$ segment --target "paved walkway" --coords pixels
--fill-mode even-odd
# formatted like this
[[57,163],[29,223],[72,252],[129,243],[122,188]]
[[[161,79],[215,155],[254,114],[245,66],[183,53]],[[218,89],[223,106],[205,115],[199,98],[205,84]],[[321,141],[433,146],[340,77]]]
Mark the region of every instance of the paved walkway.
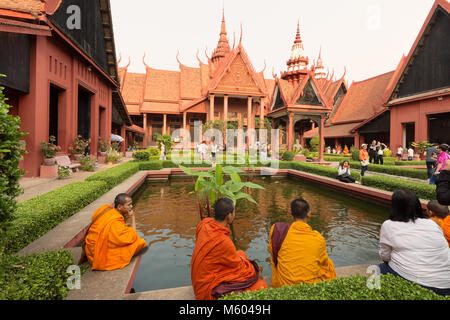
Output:
[[105,164],[98,164],[94,172],[79,171],[74,173],[68,178],[64,179],[52,178],[48,179],[36,178],[23,178],[19,180],[20,186],[24,189],[24,193],[17,197],[16,199],[19,203],[30,199],[36,196],[41,195],[63,186],[75,182],[80,182],[85,180],[89,176],[101,171],[103,171],[119,165],[126,162],[133,160],[133,158],[122,158],[120,162],[111,165]]

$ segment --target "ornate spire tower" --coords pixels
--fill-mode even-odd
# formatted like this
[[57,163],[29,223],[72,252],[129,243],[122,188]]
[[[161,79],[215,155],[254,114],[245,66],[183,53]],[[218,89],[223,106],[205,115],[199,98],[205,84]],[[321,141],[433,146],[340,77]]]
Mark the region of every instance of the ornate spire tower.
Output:
[[321,49],[320,47],[319,56],[316,63],[314,67],[315,78],[318,79],[322,79],[326,78],[325,67],[324,69],[323,62],[321,56]]
[[218,44],[212,55],[212,60],[215,64],[220,61],[231,51],[229,43],[227,37],[226,27],[224,15],[224,8],[223,11],[221,27],[220,36]]
[[298,83],[300,79],[302,74],[307,74],[307,66],[309,62],[309,58],[304,56],[304,49],[302,41],[300,35],[300,29],[298,21],[296,37],[294,43],[292,47],[290,59],[287,62],[287,72],[282,73],[281,78],[287,80],[292,83]]

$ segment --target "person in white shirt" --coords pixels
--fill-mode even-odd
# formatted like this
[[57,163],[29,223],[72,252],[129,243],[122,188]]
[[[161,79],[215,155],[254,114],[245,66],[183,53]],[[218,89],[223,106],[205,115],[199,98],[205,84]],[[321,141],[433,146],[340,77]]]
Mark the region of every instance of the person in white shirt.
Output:
[[384,263],[379,265],[381,274],[394,274],[419,285],[441,295],[450,295],[450,251],[442,229],[423,212],[418,197],[408,190],[398,190],[393,194],[392,199],[391,213],[389,219],[382,224],[380,233],[379,254]]
[[346,183],[355,183],[355,179],[351,177],[351,175],[349,161],[346,160],[339,166],[338,171],[338,177],[339,181]]
[[407,152],[408,152],[408,161],[412,161],[414,158],[414,149],[411,147],[410,147]]
[[397,150],[397,161],[401,161],[402,159],[403,152],[403,148],[400,144]]

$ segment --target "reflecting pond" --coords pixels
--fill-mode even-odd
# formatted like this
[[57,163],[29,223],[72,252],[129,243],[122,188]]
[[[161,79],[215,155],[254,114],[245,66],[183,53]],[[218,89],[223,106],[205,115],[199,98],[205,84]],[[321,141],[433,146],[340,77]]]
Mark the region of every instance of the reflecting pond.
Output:
[[[263,186],[264,190],[251,190],[250,192],[258,204],[257,206],[245,200],[238,200],[236,218],[234,224],[234,242],[237,248],[245,251],[249,257],[262,265],[264,276],[271,274],[270,255],[267,249],[269,232],[272,224],[282,221],[291,222],[290,205],[292,200],[301,197],[310,202],[312,215],[309,224],[323,235],[326,241],[328,254],[337,267],[370,263],[379,261],[378,248],[379,233],[381,225],[388,217],[388,208],[349,196],[344,194],[292,179],[267,178],[254,181]],[[189,194],[193,189],[193,183],[185,181],[173,181],[164,183],[149,183],[140,188],[133,198],[136,205],[136,224],[138,232],[151,246],[142,259],[132,287],[138,292],[191,285],[190,278],[190,260],[194,248],[196,227],[200,220],[196,195]]]

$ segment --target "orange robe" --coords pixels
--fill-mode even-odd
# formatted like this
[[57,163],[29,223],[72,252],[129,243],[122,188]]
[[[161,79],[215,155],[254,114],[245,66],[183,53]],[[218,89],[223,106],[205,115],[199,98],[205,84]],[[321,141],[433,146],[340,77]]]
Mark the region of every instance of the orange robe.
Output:
[[[243,251],[237,251],[232,241],[228,235],[230,230],[218,223],[212,218],[206,218],[199,223],[196,232],[197,239],[191,261],[191,278],[194,291],[197,300],[214,300],[212,293],[214,288],[224,282],[230,283],[237,282],[243,282],[256,276],[255,269]],[[263,288],[268,288],[267,284],[260,279],[255,283],[243,291],[256,290]]]
[[443,219],[436,217],[429,218],[438,224],[443,230],[444,235],[450,247],[450,215]]
[[269,237],[269,251],[271,255],[272,275],[272,288],[278,288],[287,285],[296,285],[302,283],[315,283],[336,278],[335,268],[333,262],[328,258],[325,240],[319,232],[315,231],[307,224],[303,222],[297,221],[291,225],[278,253],[278,262],[276,266],[274,265],[272,246],[272,235],[274,226],[272,226]]
[[[132,228],[126,226],[123,216],[116,209],[112,209],[102,215],[91,227],[86,238],[86,244],[85,249],[87,258],[92,266],[92,270],[108,270],[121,269],[129,264],[133,256],[146,246],[146,241],[138,236],[137,232]],[[92,220],[105,209],[108,205],[104,205],[98,209],[92,216]]]

